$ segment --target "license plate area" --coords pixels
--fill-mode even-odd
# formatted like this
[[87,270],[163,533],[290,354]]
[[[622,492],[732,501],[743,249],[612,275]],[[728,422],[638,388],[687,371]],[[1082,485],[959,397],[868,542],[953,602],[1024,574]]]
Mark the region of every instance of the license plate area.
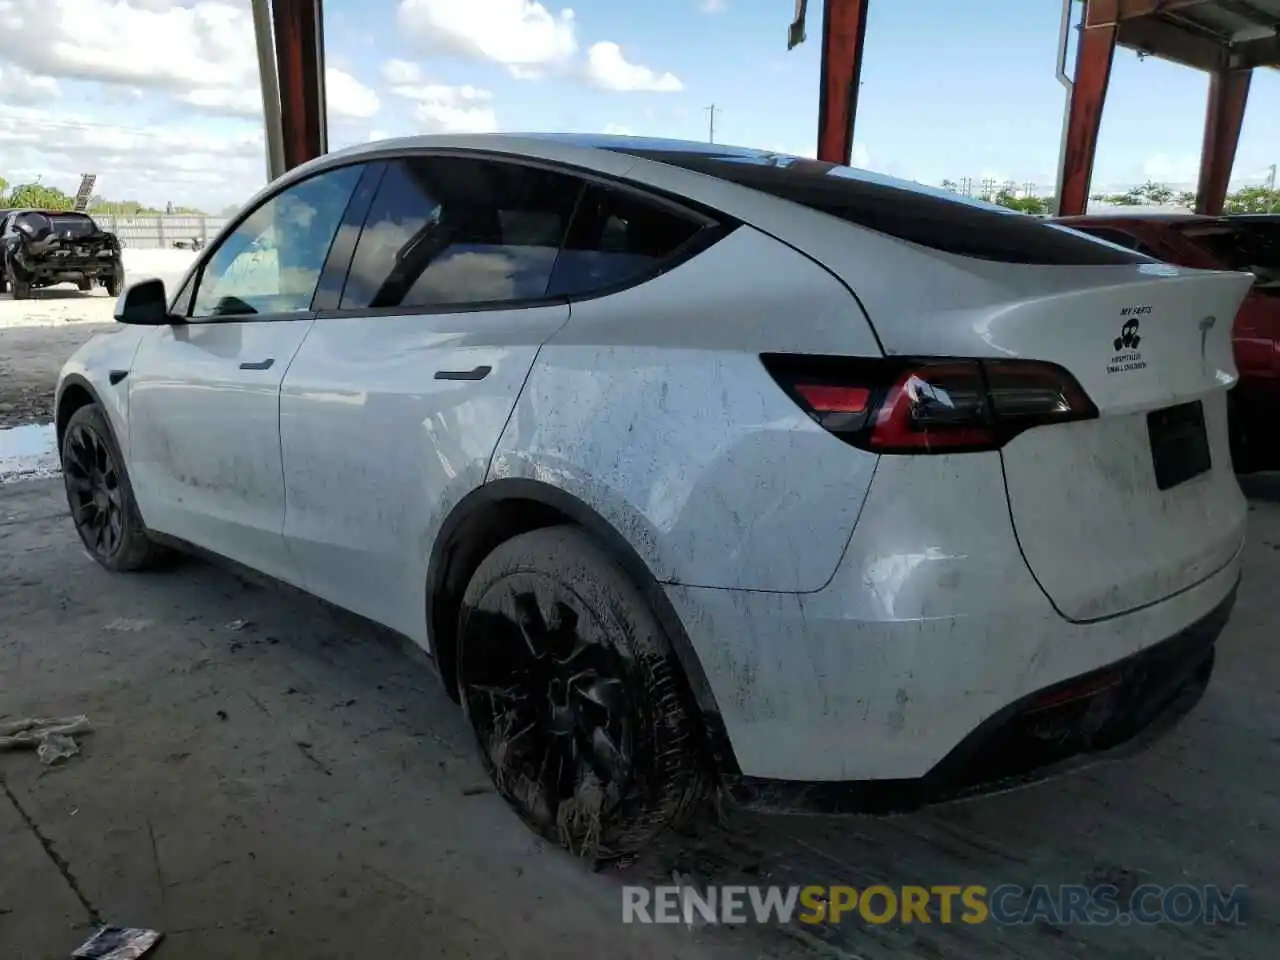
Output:
[[1148,413],[1147,420],[1154,469],[1158,490],[1167,490],[1210,470],[1212,463],[1205,425],[1203,406],[1199,400]]

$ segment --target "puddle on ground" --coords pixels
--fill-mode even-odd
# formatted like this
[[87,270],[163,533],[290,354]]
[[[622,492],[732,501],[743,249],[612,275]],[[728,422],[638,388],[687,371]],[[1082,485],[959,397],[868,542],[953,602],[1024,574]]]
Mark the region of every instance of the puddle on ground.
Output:
[[53,424],[27,425],[10,428],[0,428],[0,484],[23,480],[52,478],[60,475],[60,462],[55,450],[55,433]]

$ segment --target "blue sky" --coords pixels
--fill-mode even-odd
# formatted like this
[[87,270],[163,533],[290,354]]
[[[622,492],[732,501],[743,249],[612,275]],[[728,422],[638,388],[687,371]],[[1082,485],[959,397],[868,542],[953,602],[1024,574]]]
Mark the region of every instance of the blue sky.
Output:
[[[717,104],[717,140],[803,153],[815,144],[821,1],[811,1],[807,43],[788,53],[785,40],[794,0],[651,0],[643,5],[611,0],[326,0],[332,145],[421,131],[553,129],[706,138],[708,104]],[[0,0],[0,174],[11,180],[38,173],[54,183],[88,168],[103,171],[102,193],[212,205],[240,200],[262,180],[261,132],[248,0]],[[875,170],[932,183],[969,177],[1053,185],[1064,96],[1053,72],[1060,9],[1056,0],[993,0],[981,5],[927,0],[872,0],[856,139],[856,160]],[[1095,188],[1128,186],[1148,178],[1186,185],[1195,179],[1208,81],[1204,73],[1118,51],[1094,175]],[[1280,74],[1267,69],[1255,77],[1235,170],[1237,180],[1260,180],[1279,154]]]

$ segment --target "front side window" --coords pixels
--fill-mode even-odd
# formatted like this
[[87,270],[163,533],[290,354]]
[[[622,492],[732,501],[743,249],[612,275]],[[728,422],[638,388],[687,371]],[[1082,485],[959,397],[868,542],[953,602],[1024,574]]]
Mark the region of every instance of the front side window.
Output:
[[632,280],[654,269],[667,260],[705,228],[706,222],[676,212],[627,192],[593,184],[587,188],[563,249],[556,263],[548,291],[549,295],[583,295]]
[[341,303],[342,310],[403,307],[424,308],[537,299],[546,296],[548,282],[583,185],[577,178],[565,174],[503,162],[457,157],[414,157],[391,162],[373,200],[356,248]]
[[198,318],[298,313],[309,311],[333,239],[363,168],[350,166],[324,172],[292,186],[255,209],[215,250],[201,272],[191,316]]

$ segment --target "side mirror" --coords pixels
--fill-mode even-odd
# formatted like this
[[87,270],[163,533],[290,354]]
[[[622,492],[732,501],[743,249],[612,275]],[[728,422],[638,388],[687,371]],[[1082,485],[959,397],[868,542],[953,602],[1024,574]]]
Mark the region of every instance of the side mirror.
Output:
[[117,322],[136,325],[153,326],[168,325],[176,321],[169,314],[164,282],[158,278],[136,283],[128,287],[118,298],[115,308],[115,318]]

